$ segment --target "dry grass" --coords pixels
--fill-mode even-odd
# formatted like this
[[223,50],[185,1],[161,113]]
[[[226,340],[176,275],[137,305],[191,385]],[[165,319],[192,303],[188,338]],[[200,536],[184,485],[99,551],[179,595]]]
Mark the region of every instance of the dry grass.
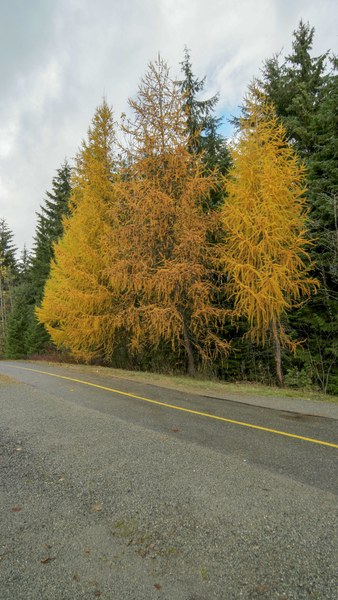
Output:
[[85,373],[98,374],[112,378],[125,379],[158,386],[201,395],[212,395],[224,397],[228,394],[240,396],[255,396],[296,398],[312,401],[338,403],[338,397],[326,394],[320,391],[308,389],[281,388],[254,383],[246,382],[233,383],[229,382],[224,382],[203,378],[191,378],[187,376],[178,376],[155,373],[132,371],[99,366],[60,363],[40,360],[39,363],[49,364]]
[[16,383],[18,382],[14,379],[6,375],[0,374],[0,384],[11,384]]

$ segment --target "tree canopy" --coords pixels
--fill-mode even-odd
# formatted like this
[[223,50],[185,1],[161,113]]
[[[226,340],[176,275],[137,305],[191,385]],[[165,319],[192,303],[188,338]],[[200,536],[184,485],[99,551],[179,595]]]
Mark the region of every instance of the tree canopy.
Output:
[[292,51],[286,56],[276,55],[265,62],[260,80],[251,85],[238,122],[238,135],[229,143],[222,134],[221,99],[218,94],[208,95],[207,78],[195,76],[189,49],[185,49],[179,78],[175,78],[160,55],[150,63],[120,123],[115,122],[112,109],[104,99],[94,114],[88,133],[71,167],[66,161],[58,170],[38,214],[33,250],[16,259],[13,237],[5,222],[0,220],[1,351],[6,337],[6,356],[27,356],[45,351],[70,353],[75,360],[93,361],[119,367],[212,373],[224,378],[283,383],[313,383],[333,393],[338,389],[338,341],[337,134],[337,59],[328,52],[316,57],[311,54],[315,30],[302,20],[293,35]]
[[299,305],[302,298],[309,295],[316,281],[309,277],[309,256],[305,249],[308,242],[305,233],[306,225],[304,191],[304,169],[291,146],[287,144],[285,129],[276,117],[274,107],[252,86],[245,102],[245,116],[240,121],[240,131],[232,152],[233,165],[226,181],[227,196],[222,211],[225,238],[223,264],[229,281],[227,288],[234,301],[234,313],[239,316],[245,316],[249,324],[249,334],[255,342],[260,342],[264,345],[268,335],[272,336],[276,350],[277,371],[279,382],[283,382],[280,355],[280,342],[293,346],[282,324],[282,316],[295,305]]

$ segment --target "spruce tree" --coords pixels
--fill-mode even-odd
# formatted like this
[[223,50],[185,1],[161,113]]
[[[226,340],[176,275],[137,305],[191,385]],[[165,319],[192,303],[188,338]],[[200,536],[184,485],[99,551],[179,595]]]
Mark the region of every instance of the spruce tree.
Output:
[[5,341],[9,316],[13,306],[13,290],[18,274],[16,258],[16,248],[13,242],[14,236],[5,219],[0,219],[0,357],[4,351]]
[[19,277],[18,278],[20,283],[26,282],[29,278],[31,265],[31,256],[25,244],[24,247],[21,253],[17,264],[17,268]]
[[266,62],[263,71],[263,76],[260,86],[274,103],[286,129],[289,141],[295,148],[304,161],[307,169],[307,195],[309,208],[308,231],[314,242],[310,253],[314,264],[313,275],[320,281],[320,287],[318,292],[305,307],[301,308],[298,313],[291,316],[292,325],[299,336],[307,339],[306,348],[298,354],[297,365],[299,369],[307,369],[315,382],[325,390],[338,392],[338,349],[337,345],[338,335],[337,225],[338,137],[337,118],[337,60],[327,52],[318,57],[311,55],[315,29],[301,21],[298,28],[294,33],[292,53],[284,58],[283,62],[276,56]]
[[320,291],[307,307],[301,310],[294,326],[306,331],[309,340],[306,351],[302,357],[313,373],[315,380],[325,391],[338,393],[338,115],[337,111],[338,101],[338,90],[337,59],[332,59],[332,69],[326,78],[321,97],[321,101],[313,121],[313,130],[316,142],[314,150],[307,160],[308,170],[308,196],[311,209],[310,218],[311,234],[314,243],[311,255],[316,265],[317,276],[321,283]]
[[[179,81],[180,89],[183,95],[183,107],[186,114],[186,124],[188,135],[188,149],[191,154],[196,155],[200,154],[203,156],[202,160],[207,174],[217,168],[219,175],[225,175],[230,167],[230,155],[226,141],[223,136],[219,133],[219,129],[222,123],[222,117],[215,116],[216,108],[219,98],[219,93],[207,99],[201,99],[200,97],[205,87],[206,77],[199,79],[193,74],[191,58],[189,50],[185,47],[184,54],[184,60],[181,62],[182,72],[185,78]],[[212,191],[206,209],[218,207],[222,201],[221,185]]]
[[16,359],[27,357],[26,333],[32,319],[34,306],[35,296],[34,289],[31,283],[27,281],[18,285],[15,290],[14,295],[13,310],[12,310],[8,320],[8,324],[7,333],[5,341],[5,354],[7,358]]
[[24,357],[28,355],[41,353],[51,342],[50,337],[42,325],[38,322],[34,309],[41,301],[44,286],[49,274],[51,260],[54,254],[53,245],[62,234],[63,228],[63,216],[67,214],[69,209],[70,183],[71,170],[67,160],[58,170],[52,182],[52,190],[47,192],[45,202],[37,216],[37,223],[33,250],[30,255],[25,247],[18,263],[18,290],[14,296],[13,311],[6,336],[6,355],[10,358]]
[[6,268],[9,269],[12,275],[16,274],[17,268],[16,253],[17,249],[14,244],[13,239],[14,239],[14,235],[10,229],[5,219],[1,217],[0,222],[0,251],[1,265]]
[[69,202],[71,187],[71,169],[69,164],[66,160],[58,170],[52,181],[52,190],[46,192],[46,198],[44,203],[41,207],[41,211],[37,215],[37,222],[31,263],[31,273],[32,281],[36,289],[36,299],[38,303],[42,296],[44,285],[49,275],[50,269],[51,261],[54,256],[54,245],[62,235],[63,231],[63,218],[69,214]]
[[[35,298],[34,305],[40,305],[42,298],[44,286],[48,278],[52,260],[54,256],[54,245],[62,235],[63,231],[63,220],[69,213],[69,203],[71,187],[71,167],[66,160],[57,171],[56,176],[53,178],[51,190],[46,192],[46,198],[37,216],[36,235],[35,233],[33,252],[30,272],[31,280],[35,290]],[[24,335],[28,354],[37,354],[42,352],[51,342],[49,335],[41,323],[38,321],[34,310],[30,310],[30,317],[27,329]]]
[[[231,159],[227,141],[220,132],[223,119],[217,115],[216,108],[219,101],[219,93],[205,99],[204,91],[206,84],[206,77],[200,79],[194,75],[190,52],[186,46],[184,52],[184,58],[180,65],[184,77],[178,82],[183,96],[183,104],[186,117],[186,125],[188,136],[188,150],[192,156],[198,156],[202,163],[204,176],[213,175],[214,185],[209,194],[202,200],[202,208],[207,215],[210,210],[219,210],[224,202],[224,186],[223,179],[230,169]],[[213,284],[218,285],[217,298],[217,304],[229,307],[228,299],[224,295],[222,280],[217,273],[217,269],[213,268],[212,272]],[[221,228],[212,232],[210,240],[215,244],[215,249],[222,236]],[[222,361],[218,364],[214,362],[214,372],[224,375]],[[229,322],[223,329],[224,339],[229,338]]]
[[263,90],[276,107],[277,113],[281,117],[289,139],[300,157],[304,160],[313,154],[316,144],[316,137],[313,122],[321,103],[326,80],[326,67],[328,52],[318,57],[312,57],[311,52],[313,44],[314,28],[300,20],[299,28],[293,33],[292,53],[284,58],[284,62],[280,63],[279,56],[275,56],[271,59],[267,60],[263,68],[263,78],[260,83]]

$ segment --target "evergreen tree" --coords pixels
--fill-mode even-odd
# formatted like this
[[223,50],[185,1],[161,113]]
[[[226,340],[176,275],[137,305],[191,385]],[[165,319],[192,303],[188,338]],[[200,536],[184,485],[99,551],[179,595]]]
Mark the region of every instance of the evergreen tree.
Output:
[[26,329],[23,329],[23,342],[26,352],[26,356],[39,355],[41,354],[53,346],[50,336],[43,325],[38,321],[35,310],[36,306],[35,302],[28,306],[28,313],[26,325]]
[[288,139],[292,142],[299,156],[304,160],[313,153],[316,143],[316,137],[313,125],[313,120],[321,104],[323,91],[326,80],[326,64],[328,53],[315,58],[311,56],[314,34],[314,28],[300,21],[299,27],[295,32],[292,46],[293,50],[291,54],[286,57],[283,63],[279,65],[279,56],[275,56],[271,59],[267,60],[263,69],[263,79],[260,83],[263,90],[274,104],[278,113],[282,120],[287,132]]
[[32,319],[32,314],[34,305],[35,297],[33,286],[29,282],[25,282],[18,285],[14,293],[13,311],[12,310],[8,320],[8,324],[7,333],[5,341],[5,354],[7,358],[16,359],[27,357],[27,348],[25,335]]
[[69,215],[69,202],[71,187],[71,169],[69,164],[66,160],[63,165],[57,170],[57,174],[53,179],[51,192],[47,191],[47,197],[37,216],[36,235],[35,233],[31,270],[31,275],[33,283],[36,289],[36,300],[38,303],[41,299],[45,283],[49,275],[51,262],[54,255],[53,247],[63,233],[63,217]]
[[[30,273],[31,280],[35,291],[34,305],[40,305],[42,298],[44,286],[50,273],[51,262],[54,256],[54,244],[61,238],[63,231],[63,220],[69,213],[69,204],[71,188],[71,167],[66,160],[57,171],[57,175],[53,178],[51,191],[47,191],[45,201],[37,215],[37,222]],[[23,333],[28,354],[40,354],[51,342],[50,337],[43,326],[37,319],[34,309],[30,309],[27,330]]]
[[13,241],[14,236],[9,227],[5,219],[1,218],[0,221],[0,356],[3,354],[8,321],[9,315],[12,309],[13,303],[13,289],[17,275],[16,250]]
[[309,190],[308,195],[311,206],[311,234],[314,241],[312,256],[316,266],[317,276],[322,284],[318,294],[307,307],[301,310],[294,326],[309,337],[306,351],[302,353],[302,358],[313,374],[315,381],[326,391],[338,393],[338,198],[338,91],[337,60],[333,59],[332,63],[333,69],[326,78],[319,107],[313,120],[313,129],[316,141],[315,149],[307,159]]
[[25,244],[24,247],[20,255],[19,262],[18,260],[17,267],[19,277],[18,278],[20,282],[21,283],[26,282],[29,278],[30,271],[31,265],[31,257],[27,248]]
[[1,217],[0,222],[0,257],[2,266],[10,270],[13,276],[17,270],[16,253],[17,249],[13,242],[14,236],[7,223],[5,219]]
[[[189,50],[185,47],[184,54],[184,59],[181,64],[184,79],[179,82],[180,89],[184,97],[183,105],[186,116],[186,124],[188,135],[188,149],[191,154],[202,154],[202,159],[207,173],[217,168],[220,175],[225,175],[230,167],[230,154],[225,140],[219,132],[219,129],[222,123],[222,118],[215,115],[216,106],[219,100],[219,95],[217,94],[207,99],[200,99],[200,95],[203,91],[205,86],[206,78],[200,79],[196,78],[193,73],[191,60]],[[221,185],[211,193],[207,208],[220,206],[222,200]]]
[[50,270],[50,263],[54,253],[53,245],[62,234],[63,228],[63,216],[68,214],[68,208],[70,192],[70,165],[66,162],[57,170],[57,174],[53,179],[51,192],[47,192],[47,198],[41,212],[37,214],[37,222],[34,248],[30,256],[25,246],[18,264],[18,278],[19,288],[14,297],[13,311],[6,337],[6,355],[11,358],[23,357],[32,354],[40,354],[51,342],[50,338],[43,326],[38,322],[34,309],[41,301],[44,286]]
[[338,392],[338,351],[337,342],[338,338],[337,223],[338,139],[337,130],[337,59],[331,58],[332,69],[328,68],[328,52],[318,57],[311,56],[314,34],[314,29],[301,21],[298,29],[294,32],[293,51],[280,65],[280,59],[276,56],[266,62],[263,71],[261,86],[274,103],[286,129],[288,138],[303,159],[307,168],[307,193],[309,208],[308,231],[314,242],[311,251],[311,257],[315,266],[313,274],[320,282],[320,288],[317,295],[296,314],[292,316],[292,323],[299,336],[308,338],[306,350],[298,354],[299,369],[308,369],[312,374],[314,380],[325,390]]
[[326,272],[323,278],[329,278],[330,284],[338,285],[338,244],[337,235],[338,227],[337,223],[338,183],[338,75],[338,59],[332,59],[332,70],[326,78],[322,92],[319,106],[314,118],[312,127],[315,137],[315,149],[308,158],[308,178],[310,186],[309,193],[309,200],[311,204],[311,222],[314,238],[319,241],[316,245],[317,263],[319,269]]

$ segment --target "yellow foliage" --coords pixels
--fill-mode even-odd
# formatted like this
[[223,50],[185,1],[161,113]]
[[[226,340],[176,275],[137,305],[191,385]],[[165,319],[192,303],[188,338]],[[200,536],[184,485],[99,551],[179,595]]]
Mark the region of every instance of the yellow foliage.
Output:
[[[88,137],[88,142],[84,143],[77,159],[77,165],[72,184],[72,213],[65,223],[63,238],[55,245],[55,259],[52,264],[50,277],[46,284],[41,308],[37,310],[38,318],[46,327],[56,345],[70,349],[75,356],[88,360],[98,355],[102,360],[110,356],[114,345],[114,328],[112,328],[116,299],[108,280],[104,275],[107,265],[101,248],[110,228],[114,226],[114,162],[112,152],[112,147],[114,140],[114,125],[110,108],[105,101],[96,111]],[[111,261],[113,257],[113,249],[111,248]]]
[[284,128],[275,115],[274,107],[252,88],[246,103],[246,116],[240,120],[240,134],[232,150],[233,166],[226,180],[227,195],[222,212],[222,218],[226,236],[224,246],[223,267],[228,279],[227,288],[234,302],[235,314],[246,317],[250,327],[249,334],[253,340],[264,344],[268,333],[278,331],[280,342],[293,345],[281,326],[282,314],[305,299],[318,283],[309,277],[309,257],[305,249],[309,242],[306,237],[306,209],[304,197],[304,169],[292,148],[287,142]]
[[185,349],[188,356],[190,373],[194,371],[194,354],[199,353],[203,360],[210,360],[217,354],[224,355],[229,345],[216,334],[224,321],[225,311],[212,305],[216,289],[210,278],[211,269],[216,268],[213,247],[208,240],[211,232],[219,226],[219,214],[204,214],[202,204],[216,184],[215,173],[205,177],[201,160],[197,157],[192,158],[187,149],[186,116],[183,107],[184,102],[177,85],[170,78],[166,64],[161,59],[152,64],[140,86],[137,99],[130,102],[136,119],[123,126],[130,139],[127,157],[128,168],[122,174],[115,187],[118,200],[118,216],[120,227],[112,231],[108,247],[119,248],[110,271],[111,284],[125,300],[120,313],[131,338],[132,349],[139,349],[144,343],[156,347],[161,340],[171,343],[174,349]]
[[140,87],[138,98],[130,103],[135,115],[134,122],[123,123],[130,142],[124,157],[125,168],[116,174],[112,153],[114,130],[111,112],[105,103],[97,110],[89,136],[78,157],[73,183],[71,215],[65,223],[64,235],[55,248],[55,255],[41,308],[37,310],[39,320],[44,324],[57,345],[71,349],[74,355],[89,360],[96,357],[110,361],[121,333],[132,351],[140,351],[145,344],[156,348],[162,340],[171,344],[173,349],[187,353],[190,374],[194,372],[195,359],[198,352],[203,361],[211,360],[218,355],[224,356],[229,345],[217,335],[225,319],[225,311],[214,304],[216,288],[211,279],[211,270],[216,271],[214,248],[209,241],[214,230],[220,227],[219,213],[203,213],[203,203],[216,183],[215,173],[205,177],[201,160],[197,157],[192,158],[187,149],[186,118],[183,99],[176,84],[170,79],[166,65],[160,58],[149,70]]

